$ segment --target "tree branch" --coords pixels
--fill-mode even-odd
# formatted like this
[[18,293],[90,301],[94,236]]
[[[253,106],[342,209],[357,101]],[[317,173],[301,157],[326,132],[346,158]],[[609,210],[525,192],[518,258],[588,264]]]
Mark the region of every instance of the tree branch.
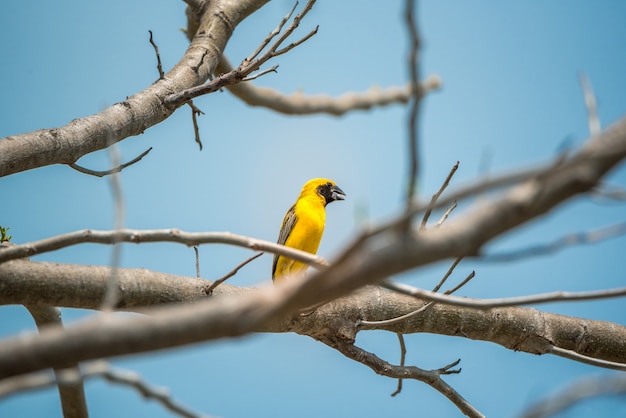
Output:
[[[144,351],[252,332],[292,332],[321,339],[334,335],[346,341],[354,340],[359,329],[355,325],[360,321],[380,321],[410,313],[424,305],[425,301],[375,287],[368,287],[319,307],[311,315],[290,317],[280,313],[280,306],[294,306],[292,311],[311,305],[290,293],[297,280],[290,280],[290,285],[250,289],[221,284],[208,299],[204,291],[207,281],[138,269],[120,268],[118,274],[120,290],[119,309],[148,313],[149,317],[95,317],[76,324],[57,334],[18,336],[0,343],[0,375],[35,366],[29,362],[45,362],[44,367],[73,360],[78,361]],[[432,333],[493,342],[513,350],[545,355],[555,346],[574,351],[587,357],[626,364],[626,327],[608,322],[574,318],[530,309],[513,307],[479,310],[472,308],[437,304],[420,314],[399,323],[381,323],[371,328],[397,333]],[[109,267],[71,265],[14,260],[0,265],[0,304],[39,304],[98,309],[110,273]],[[145,307],[186,301],[186,303],[148,311]],[[37,280],[42,274],[46,275],[46,281]]]
[[[175,108],[188,101],[196,97],[217,91],[226,86],[239,83],[243,81],[253,72],[259,69],[264,64],[271,59],[277,56],[285,53],[309,39],[317,33],[317,27],[299,40],[281,49],[278,49],[281,45],[293,32],[299,25],[300,21],[312,8],[316,0],[309,0],[303,10],[299,14],[295,16],[292,22],[285,31],[260,57],[256,58],[259,54],[280,31],[285,23],[290,17],[294,10],[293,10],[282,20],[277,28],[271,32],[252,55],[242,61],[238,68],[229,71],[219,75],[208,83],[190,88],[183,91],[172,94],[166,97],[165,101],[168,106]],[[262,71],[250,79],[253,79],[272,70]]]
[[422,381],[435,389],[448,398],[462,412],[466,415],[472,417],[485,417],[467,401],[454,389],[441,379],[441,375],[459,373],[460,369],[456,370],[450,369],[460,363],[460,359],[440,369],[434,370],[424,370],[414,366],[394,366],[374,355],[352,344],[339,341],[327,340],[322,340],[322,342],[344,354],[347,357],[363,364],[369,367],[375,372],[380,375],[396,378],[411,379]]
[[529,247],[524,249],[501,253],[488,254],[483,257],[483,261],[494,262],[509,262],[534,256],[543,256],[551,254],[571,246],[583,244],[591,244],[626,234],[626,223],[618,224],[594,230],[570,234],[547,244],[541,244]]
[[570,385],[556,394],[552,395],[532,406],[520,417],[524,418],[545,418],[553,416],[591,398],[600,396],[613,395],[619,395],[623,396],[626,391],[626,375],[620,373],[619,375],[609,376],[604,375],[584,378]]
[[[406,197],[407,209],[409,209],[416,192],[419,173],[419,162],[418,119],[421,100],[421,94],[414,92],[409,103],[408,135],[409,163],[409,170]],[[406,0],[405,4],[405,15],[406,25],[408,30],[410,47],[408,59],[408,65],[411,85],[418,85],[420,77],[419,74],[419,62],[418,58],[420,43],[415,15],[415,0]]]
[[181,231],[177,229],[143,230],[120,229],[112,231],[86,230],[77,231],[25,244],[15,245],[5,248],[0,248],[0,263],[11,260],[31,256],[72,246],[85,243],[114,244],[122,242],[140,243],[157,242],[172,242],[184,244],[188,246],[211,243],[219,243],[233,245],[283,255],[307,263],[316,268],[324,268],[329,265],[323,258],[310,253],[271,242],[226,232],[217,232],[197,233]]
[[92,175],[98,177],[102,177],[116,173],[120,172],[125,168],[140,161],[144,157],[153,149],[151,147],[132,160],[126,163],[117,166],[111,169],[102,171],[98,171],[85,168],[74,163],[70,163],[69,166],[74,169],[84,174]]
[[[72,373],[77,374],[78,378],[70,382],[63,381],[61,377],[63,372],[67,370],[55,369],[54,374],[55,378],[52,385],[56,382],[58,389],[64,418],[86,418],[89,416],[84,389],[83,381],[80,377],[80,369],[77,363],[69,369]],[[38,329],[42,331],[48,327],[62,327],[61,314],[60,309],[47,305],[27,305],[26,307],[34,319]],[[0,390],[0,398],[2,395],[2,390]]]
[[[336,97],[325,95],[306,95],[299,92],[290,95],[286,95],[274,89],[254,85],[249,82],[226,86],[227,90],[250,106],[258,106],[268,108],[280,113],[294,115],[325,113],[336,116],[340,116],[348,112],[356,110],[368,110],[374,107],[385,106],[396,103],[407,103],[414,94],[416,89],[410,83],[404,87],[389,87],[385,89],[374,87],[363,93],[350,92]],[[417,87],[419,95],[423,96],[434,90],[441,88],[441,81],[438,76],[432,75]],[[216,69],[216,73],[227,73],[233,70],[233,66],[223,54]]]
[[488,309],[496,307],[518,306],[522,305],[537,304],[562,301],[571,301],[605,299],[626,296],[626,287],[582,292],[572,292],[560,291],[527,296],[512,297],[508,298],[484,299],[474,299],[462,297],[457,297],[416,288],[405,284],[388,281],[384,281],[381,285],[385,288],[407,295],[415,297],[420,299],[457,306],[470,307],[480,309]]

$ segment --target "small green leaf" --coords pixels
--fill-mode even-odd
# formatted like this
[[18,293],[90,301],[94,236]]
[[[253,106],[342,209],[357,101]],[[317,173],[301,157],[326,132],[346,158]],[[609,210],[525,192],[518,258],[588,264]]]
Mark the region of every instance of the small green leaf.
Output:
[[7,234],[7,231],[11,228],[9,227],[3,228],[5,227],[0,226],[0,243],[5,242],[7,242],[11,240],[12,236]]

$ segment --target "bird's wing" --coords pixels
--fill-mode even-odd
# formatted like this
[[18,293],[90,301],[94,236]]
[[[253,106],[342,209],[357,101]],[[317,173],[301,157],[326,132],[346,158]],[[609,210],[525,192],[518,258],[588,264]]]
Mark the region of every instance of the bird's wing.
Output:
[[[295,203],[288,211],[285,216],[280,230],[278,239],[277,243],[283,245],[285,244],[287,240],[293,229],[297,219],[295,212]],[[278,253],[274,255],[272,270],[272,276],[274,276],[279,256]]]

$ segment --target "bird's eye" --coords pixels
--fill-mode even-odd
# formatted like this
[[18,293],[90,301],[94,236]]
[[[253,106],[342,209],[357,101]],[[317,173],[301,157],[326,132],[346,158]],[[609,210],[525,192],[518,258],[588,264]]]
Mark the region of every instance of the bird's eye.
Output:
[[326,186],[328,187],[332,187],[332,183],[331,182],[327,182]]

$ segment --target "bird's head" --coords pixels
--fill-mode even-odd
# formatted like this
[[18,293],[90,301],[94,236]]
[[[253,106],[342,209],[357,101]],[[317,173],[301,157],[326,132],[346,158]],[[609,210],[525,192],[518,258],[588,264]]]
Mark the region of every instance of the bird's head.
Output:
[[314,193],[323,198],[325,205],[337,200],[344,200],[345,193],[338,187],[334,181],[323,178],[317,178],[308,181],[303,187],[301,195],[309,195]]

